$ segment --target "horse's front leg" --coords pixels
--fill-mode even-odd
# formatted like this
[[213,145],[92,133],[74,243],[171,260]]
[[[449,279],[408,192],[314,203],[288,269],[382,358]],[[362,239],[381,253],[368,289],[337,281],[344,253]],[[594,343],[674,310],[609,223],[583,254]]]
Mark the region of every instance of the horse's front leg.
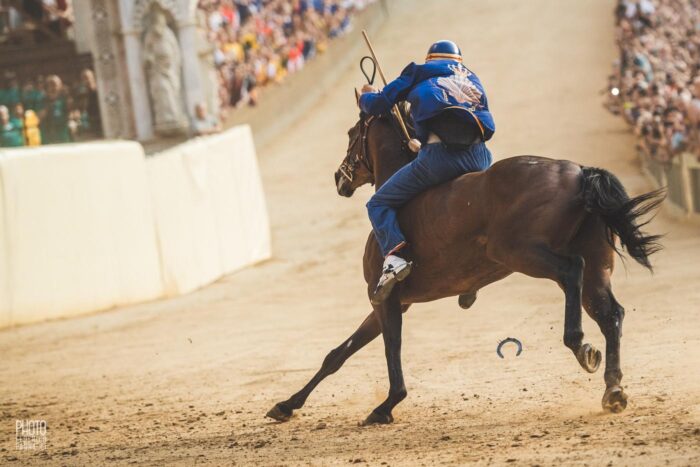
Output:
[[371,412],[362,425],[378,424],[385,424],[393,422],[392,411],[394,407],[406,397],[407,393],[402,372],[400,353],[401,347],[402,309],[396,290],[380,305],[375,306],[374,313],[378,317],[385,345],[385,353],[387,362],[390,387],[387,399]]
[[380,327],[376,313],[372,312],[352,335],[326,356],[320,369],[308,383],[299,391],[293,395],[287,400],[276,404],[267,414],[266,416],[279,421],[287,421],[292,415],[294,410],[301,408],[312,391],[323,379],[339,370],[345,361],[352,355],[374,339],[380,332]]

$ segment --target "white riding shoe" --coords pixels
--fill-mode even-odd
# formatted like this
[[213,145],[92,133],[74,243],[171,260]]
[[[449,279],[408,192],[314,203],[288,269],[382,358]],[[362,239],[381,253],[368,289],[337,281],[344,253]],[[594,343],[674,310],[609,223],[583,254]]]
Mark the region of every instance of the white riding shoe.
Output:
[[399,282],[404,280],[411,273],[412,263],[407,261],[400,257],[394,255],[390,255],[385,258],[381,275],[371,301],[374,304],[379,304],[389,297],[394,286]]

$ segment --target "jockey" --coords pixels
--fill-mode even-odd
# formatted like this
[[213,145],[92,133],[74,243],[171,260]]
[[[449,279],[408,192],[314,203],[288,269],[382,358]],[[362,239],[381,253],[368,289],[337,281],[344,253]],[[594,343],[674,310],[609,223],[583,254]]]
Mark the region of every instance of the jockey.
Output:
[[382,272],[372,300],[376,304],[387,298],[395,284],[408,276],[412,265],[401,255],[401,249],[407,244],[397,221],[397,210],[421,192],[466,173],[485,170],[491,165],[492,157],[484,142],[491,138],[495,130],[495,125],[489,110],[485,91],[478,77],[462,63],[461,51],[454,42],[443,40],[435,43],[430,47],[424,64],[411,63],[404,69],[399,77],[388,84],[380,91],[369,85],[363,87],[359,103],[361,110],[370,115],[387,114],[395,103],[406,100],[411,104],[411,115],[422,147],[415,160],[400,169],[376,191],[367,204],[368,213],[377,240],[385,259]]

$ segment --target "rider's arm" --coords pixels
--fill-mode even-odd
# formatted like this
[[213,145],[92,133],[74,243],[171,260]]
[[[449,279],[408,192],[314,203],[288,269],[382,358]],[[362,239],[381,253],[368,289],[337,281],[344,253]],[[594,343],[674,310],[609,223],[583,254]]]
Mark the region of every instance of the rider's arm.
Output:
[[414,83],[417,65],[411,62],[402,72],[400,76],[393,81],[387,84],[382,91],[374,93],[365,93],[360,98],[359,104],[362,111],[371,115],[378,115],[388,113],[392,106],[398,102],[405,99],[407,95]]

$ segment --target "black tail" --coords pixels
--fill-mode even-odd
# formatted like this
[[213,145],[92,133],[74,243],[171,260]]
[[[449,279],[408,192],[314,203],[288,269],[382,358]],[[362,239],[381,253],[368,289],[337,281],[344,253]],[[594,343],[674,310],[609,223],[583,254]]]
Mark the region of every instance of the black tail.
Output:
[[649,256],[663,248],[659,241],[662,235],[649,235],[641,230],[649,221],[638,223],[639,219],[657,208],[666,197],[666,189],[659,189],[630,199],[621,183],[615,175],[603,169],[588,167],[583,167],[583,197],[586,211],[601,216],[607,227],[608,242],[621,257],[621,251],[616,247],[615,236],[619,237],[622,248],[641,265],[652,271]]

